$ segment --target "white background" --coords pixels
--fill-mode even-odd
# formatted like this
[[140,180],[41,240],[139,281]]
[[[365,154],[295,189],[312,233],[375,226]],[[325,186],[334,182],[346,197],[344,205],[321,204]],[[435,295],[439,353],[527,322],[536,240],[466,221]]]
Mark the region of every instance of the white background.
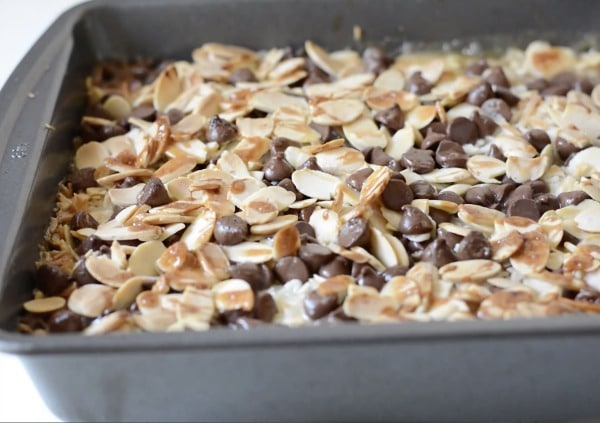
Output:
[[[3,86],[12,71],[36,40],[59,15],[59,14],[73,5],[82,2],[78,0],[0,0],[0,9],[2,13],[2,22],[0,26],[0,87]],[[5,422],[55,422],[59,421],[45,406],[28,375],[15,357],[6,355],[0,354],[0,421]]]

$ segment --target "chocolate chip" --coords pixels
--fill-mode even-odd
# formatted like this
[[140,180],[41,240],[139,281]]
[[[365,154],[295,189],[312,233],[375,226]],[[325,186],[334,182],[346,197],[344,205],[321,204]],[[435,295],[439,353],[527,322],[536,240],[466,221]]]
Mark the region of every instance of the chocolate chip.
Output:
[[214,237],[217,242],[222,245],[235,245],[245,240],[249,232],[248,225],[243,219],[236,215],[229,215],[221,217],[217,220],[214,229]]
[[444,240],[440,238],[436,238],[436,239],[429,243],[423,251],[421,255],[421,261],[431,263],[437,267],[439,267],[452,262],[456,260],[453,253]]
[[493,192],[488,185],[476,185],[467,190],[464,195],[464,199],[466,203],[478,205],[488,207],[495,203],[495,196]]
[[156,111],[152,105],[141,105],[136,107],[131,111],[130,116],[136,118],[146,121],[153,122],[156,118]]
[[437,198],[438,200],[449,201],[458,204],[464,204],[464,199],[453,191],[443,191],[439,193],[438,192]]
[[442,122],[437,120],[434,120],[429,124],[425,127],[420,130],[424,136],[429,132],[431,132],[445,135],[447,132],[447,123]]
[[265,325],[266,323],[258,319],[256,319],[246,316],[239,316],[235,321],[228,324],[229,327],[235,330],[249,330]]
[[571,155],[576,153],[580,151],[581,149],[561,137],[556,137],[556,149],[559,156],[565,162]]
[[553,76],[548,82],[552,85],[558,84],[562,84],[566,85],[570,87],[574,85],[577,79],[576,75],[572,72],[568,71],[562,71]]
[[160,179],[156,177],[152,177],[147,182],[142,190],[138,195],[137,200],[139,206],[145,204],[154,207],[160,206],[171,202],[169,195],[164,185]]
[[493,144],[492,144],[490,148],[490,150],[488,154],[489,156],[497,159],[502,161],[506,161],[506,157],[505,157],[500,149],[500,148]]
[[386,283],[394,277],[397,276],[405,276],[408,270],[408,267],[399,265],[395,265],[393,266],[388,267],[380,274],[383,276]]
[[307,222],[309,222],[310,218],[316,207],[314,204],[312,204],[299,210],[298,214],[298,218],[302,221]]
[[278,309],[275,301],[270,294],[265,292],[261,292],[256,295],[254,314],[256,318],[262,321],[267,322],[271,322],[277,313]]
[[490,188],[494,194],[495,199],[495,203],[502,205],[506,202],[510,195],[515,189],[517,185],[513,183],[504,183],[506,184],[495,185],[491,185]]
[[208,127],[206,131],[206,139],[210,142],[215,142],[219,144],[222,144],[232,140],[237,134],[237,128],[231,123],[221,118],[217,114],[209,120]]
[[71,217],[70,225],[70,229],[76,231],[80,229],[87,228],[91,228],[95,229],[98,227],[98,223],[95,218],[85,211],[79,211]]
[[478,139],[493,134],[498,126],[495,121],[490,118],[486,116],[482,116],[478,111],[473,114],[473,121],[476,125],[478,130]]
[[600,293],[586,290],[581,290],[575,295],[574,300],[579,301],[581,301],[593,304],[600,304]]
[[433,153],[429,150],[414,149],[412,146],[407,152],[403,154],[401,161],[402,165],[416,173],[422,174],[429,172],[435,168],[435,162],[433,158]]
[[316,272],[319,268],[332,260],[334,253],[326,247],[320,244],[316,243],[305,243],[300,246],[299,251],[299,257],[302,259],[312,272]]
[[320,318],[326,315],[335,309],[338,305],[338,295],[321,295],[316,291],[312,291],[305,296],[303,300],[303,307],[306,314],[310,319],[315,320]]
[[465,73],[468,75],[482,75],[484,71],[488,69],[488,65],[485,59],[480,59],[475,62],[471,64],[465,69]]
[[427,233],[433,229],[433,225],[429,217],[424,212],[417,208],[412,206],[407,205],[402,207],[403,213],[398,230],[403,234],[411,235]]
[[404,114],[400,108],[396,105],[388,109],[376,112],[373,117],[375,121],[380,123],[391,131],[395,132],[404,127]]
[[468,158],[462,146],[456,142],[447,140],[443,140],[438,146],[435,157],[436,162],[443,168],[452,167],[464,168],[466,166]]
[[181,110],[175,107],[172,107],[167,113],[167,119],[169,119],[169,125],[176,125],[179,121],[185,117],[185,113],[183,113],[183,110]]
[[72,276],[74,278],[77,285],[80,286],[91,284],[99,283],[99,281],[94,278],[88,271],[85,265],[85,260],[80,260],[75,267],[73,271]]
[[379,291],[382,289],[386,282],[384,276],[377,273],[374,269],[369,266],[364,266],[361,270],[356,278],[356,281],[359,286],[367,286],[375,288]]
[[71,185],[73,192],[77,193],[80,192],[85,192],[86,188],[94,187],[98,186],[98,185],[94,176],[95,168],[90,167],[80,169],[73,173],[70,177]]
[[380,166],[388,166],[390,161],[394,159],[389,155],[380,147],[376,147],[367,152],[367,157],[366,157],[369,162]]
[[449,213],[443,210],[434,208],[430,208],[429,213],[430,217],[438,224],[442,223],[449,222],[452,220],[452,215]]
[[579,239],[567,231],[563,231],[563,236],[561,240],[561,244],[563,244],[567,242],[572,244],[574,245],[578,245],[579,241]]
[[532,185],[528,184],[521,184],[523,185],[516,186],[510,193],[506,200],[508,203],[516,201],[520,199],[533,199],[533,189]]
[[467,100],[468,102],[477,106],[481,106],[486,100],[494,97],[494,93],[490,84],[486,82],[483,82],[471,90],[468,95]]
[[510,89],[498,86],[494,86],[494,94],[499,98],[505,101],[510,107],[514,107],[519,103],[520,99],[517,95],[513,94]]
[[269,288],[274,282],[274,276],[272,270],[264,263],[259,264],[246,262],[236,264],[229,267],[230,278],[241,279],[249,283],[255,293],[256,292]]
[[319,133],[321,142],[325,142],[330,139],[330,135],[331,131],[329,126],[317,124],[313,122],[311,122],[309,126],[314,130]]
[[229,79],[229,83],[233,85],[242,82],[257,82],[257,79],[253,71],[245,67],[236,69],[230,76]]
[[58,295],[71,285],[71,282],[68,274],[59,267],[57,265],[44,263],[37,270],[35,276],[36,287],[46,296],[51,296]]
[[316,234],[313,227],[306,221],[300,221],[295,224],[295,225],[300,235],[307,235],[308,237],[315,238]]
[[437,239],[443,239],[446,243],[446,244],[451,250],[455,250],[456,246],[462,241],[463,237],[448,231],[442,228],[437,228]]
[[[367,71],[373,73],[377,75],[387,69],[392,62],[383,49],[377,46],[370,46],[365,49],[362,55],[362,59]],[[402,87],[398,87],[399,89]]]
[[281,187],[295,194],[296,197],[296,201],[300,201],[300,200],[304,199],[304,195],[298,191],[290,178],[285,178],[278,182],[277,186]]
[[549,192],[549,188],[547,184],[542,180],[534,180],[529,182],[525,185],[527,185],[531,187],[533,196]]
[[360,247],[365,247],[369,242],[369,228],[367,223],[363,218],[356,217],[349,220],[342,225],[338,237],[338,244],[345,248],[349,248],[357,246]]
[[493,117],[502,116],[508,123],[512,117],[512,113],[509,106],[504,100],[496,98],[492,98],[494,99],[489,99],[484,102],[481,107],[481,111],[488,116]]
[[264,165],[263,169],[264,173],[264,178],[269,181],[273,182],[277,182],[283,179],[290,178],[294,170],[292,166],[283,158],[283,155],[277,154],[269,158]]
[[535,197],[535,202],[540,214],[543,215],[546,211],[550,210],[554,210],[560,208],[559,202],[557,198],[551,194],[543,193]]
[[469,144],[473,143],[477,140],[478,136],[478,132],[477,125],[472,121],[464,117],[456,117],[450,124],[448,130],[448,134],[451,140],[461,144]]
[[430,129],[429,128],[421,144],[421,149],[433,149],[437,148],[437,146],[442,140],[446,139],[445,131],[442,133],[437,133]]
[[433,87],[433,85],[423,77],[420,71],[416,71],[410,75],[407,81],[407,89],[411,92],[418,95],[423,95],[429,93]]
[[287,256],[282,258],[281,258],[276,262],[274,270],[276,275],[281,282],[284,283],[294,279],[298,279],[304,283],[310,276],[308,268],[300,258],[295,256]]
[[547,87],[543,89],[540,93],[543,97],[556,96],[565,96],[571,89],[571,85],[562,83],[556,84],[551,84]]
[[[305,169],[316,170],[321,171],[322,170],[318,165],[316,157],[315,158],[314,156],[309,158],[297,168],[300,169]],[[293,168],[290,166],[292,170],[293,173]]]
[[458,244],[456,251],[456,256],[459,260],[482,259],[490,259],[492,256],[492,250],[491,245],[487,238],[481,232],[475,231],[470,231]]
[[135,177],[129,176],[127,176],[127,177],[115,185],[118,188],[129,188],[141,183],[143,182],[139,179]]
[[507,78],[501,66],[495,66],[490,68],[487,74],[484,79],[493,86],[497,86],[506,88],[510,88],[510,83]]
[[520,199],[513,202],[508,203],[507,208],[507,215],[512,217],[513,216],[519,216],[531,219],[535,221],[539,220],[540,216],[540,213],[538,209],[534,200],[528,199]]
[[540,92],[546,88],[547,88],[549,84],[547,80],[543,78],[538,78],[527,83],[526,86],[528,90],[536,91]]
[[425,181],[415,181],[409,185],[410,188],[413,194],[413,197],[419,199],[428,199],[432,200],[436,198],[437,192],[435,188],[429,183]]
[[575,191],[571,191],[560,193],[557,198],[561,207],[573,206],[577,205],[583,201],[591,198],[588,194],[583,191],[577,190],[573,190]]
[[90,324],[90,319],[75,313],[67,309],[61,309],[52,313],[48,321],[48,332],[55,333],[80,332]]
[[330,278],[337,275],[345,275],[349,274],[351,269],[349,260],[341,256],[336,256],[334,259],[322,266],[320,268],[318,273],[322,276],[326,278]]
[[400,211],[404,205],[411,203],[414,198],[412,190],[407,186],[405,182],[399,179],[391,179],[388,183],[382,194],[382,200],[385,207],[395,211]]
[[360,192],[365,181],[373,172],[373,169],[369,168],[365,168],[354,172],[346,178],[346,184],[347,184],[354,189]]
[[82,241],[82,242],[77,249],[77,252],[80,256],[85,255],[86,252],[90,250],[98,251],[102,246],[106,246],[105,241],[94,235],[91,235]]
[[594,88],[595,87],[593,83],[587,78],[584,77],[579,79],[573,84],[573,89],[577,91],[585,93],[589,95],[590,95]]
[[291,146],[296,147],[300,147],[300,143],[283,137],[277,137],[271,142],[270,149],[272,155],[283,154],[287,148]]

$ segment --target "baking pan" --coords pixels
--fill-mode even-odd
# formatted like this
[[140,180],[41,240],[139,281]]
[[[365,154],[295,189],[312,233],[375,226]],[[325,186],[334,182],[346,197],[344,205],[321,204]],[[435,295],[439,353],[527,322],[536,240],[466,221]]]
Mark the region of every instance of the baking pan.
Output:
[[579,420],[600,417],[596,391],[600,370],[600,316],[585,316],[509,321],[290,328],[260,328],[247,332],[223,329],[200,333],[111,335],[91,338],[79,335],[25,336],[14,332],[21,303],[31,294],[33,264],[54,204],[58,181],[66,174],[73,152],[72,139],[85,103],[84,77],[100,59],[148,57],[187,58],[193,48],[209,40],[260,48],[298,44],[309,38],[331,49],[352,45],[352,26],[362,26],[366,42],[386,40],[389,47],[405,41],[435,42],[455,39],[487,39],[491,48],[543,38],[568,44],[597,29],[600,2],[543,0],[532,1],[417,0],[328,0],[110,1],[89,2],[63,14],[28,53],[0,94],[0,351],[18,354],[50,409],[62,419],[86,421],[334,421],[487,422]]

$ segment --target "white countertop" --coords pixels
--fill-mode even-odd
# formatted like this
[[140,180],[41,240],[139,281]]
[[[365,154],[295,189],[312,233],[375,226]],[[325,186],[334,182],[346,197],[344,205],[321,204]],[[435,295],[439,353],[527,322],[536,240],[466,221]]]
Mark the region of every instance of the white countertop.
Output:
[[[81,0],[0,0],[0,8],[3,18],[0,27],[0,50],[2,57],[0,64],[0,87],[4,85],[11,73],[29,49],[50,24],[65,10],[75,4],[81,3]],[[0,354],[0,422],[55,422],[59,421],[47,408],[37,392],[33,383],[16,357]]]

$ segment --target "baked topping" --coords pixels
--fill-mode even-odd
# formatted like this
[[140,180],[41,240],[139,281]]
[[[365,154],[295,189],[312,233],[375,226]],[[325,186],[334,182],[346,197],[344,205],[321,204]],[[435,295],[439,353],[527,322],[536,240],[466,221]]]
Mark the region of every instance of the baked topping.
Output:
[[89,106],[83,118],[72,172],[60,187],[56,215],[51,220],[36,273],[34,298],[24,303],[20,330],[31,333],[83,331],[89,335],[123,331],[201,331],[220,324],[245,329],[268,323],[292,326],[350,321],[381,322],[510,318],[598,312],[596,297],[600,296],[600,226],[597,216],[600,211],[600,89],[597,51],[580,52],[535,41],[524,50],[509,49],[503,56],[480,58],[448,53],[417,53],[392,57],[373,45],[360,54],[351,50],[328,52],[309,40],[301,54],[278,48],[260,51],[209,42],[192,52],[192,61],[166,62],[155,68],[140,62],[138,72],[115,63],[99,66],[88,81]]

